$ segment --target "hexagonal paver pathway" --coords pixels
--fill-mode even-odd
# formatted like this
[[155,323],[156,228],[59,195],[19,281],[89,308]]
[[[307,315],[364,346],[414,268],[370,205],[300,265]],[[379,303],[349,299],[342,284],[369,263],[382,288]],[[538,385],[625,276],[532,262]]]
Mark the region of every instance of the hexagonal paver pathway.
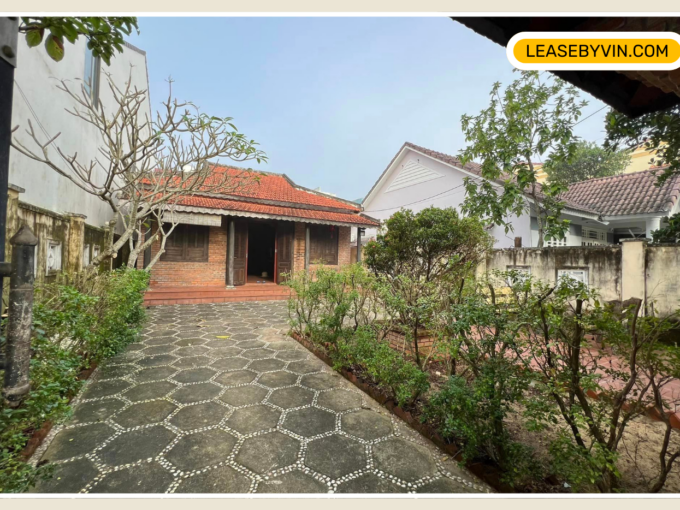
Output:
[[71,421],[54,428],[30,462],[47,461],[55,465],[52,477],[39,482],[32,492],[63,493],[415,493],[480,492],[489,488],[361,392],[288,336],[286,302],[248,302],[197,305],[158,306],[148,310],[148,323],[139,340],[98,368],[76,401]]

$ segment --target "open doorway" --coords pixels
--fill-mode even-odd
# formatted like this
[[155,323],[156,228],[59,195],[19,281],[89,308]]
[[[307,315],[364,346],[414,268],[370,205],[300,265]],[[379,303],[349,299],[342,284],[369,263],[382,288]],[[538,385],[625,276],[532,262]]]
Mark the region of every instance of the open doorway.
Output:
[[248,246],[247,283],[274,283],[275,258],[275,236],[276,232],[274,224],[264,221],[248,221]]

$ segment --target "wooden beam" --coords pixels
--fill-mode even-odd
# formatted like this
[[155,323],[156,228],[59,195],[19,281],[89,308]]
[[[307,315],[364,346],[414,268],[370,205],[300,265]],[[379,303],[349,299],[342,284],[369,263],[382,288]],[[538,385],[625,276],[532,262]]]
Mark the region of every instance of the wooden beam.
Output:
[[305,252],[304,267],[306,271],[309,268],[310,250],[310,228],[309,224],[305,224]]
[[231,218],[228,225],[228,236],[227,259],[227,287],[234,287],[234,254],[235,232],[235,221]]

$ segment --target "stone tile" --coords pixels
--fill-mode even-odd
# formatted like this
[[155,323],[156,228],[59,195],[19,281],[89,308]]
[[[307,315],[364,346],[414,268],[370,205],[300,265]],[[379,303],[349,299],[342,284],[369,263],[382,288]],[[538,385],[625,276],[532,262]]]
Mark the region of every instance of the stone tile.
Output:
[[366,467],[367,461],[365,446],[352,439],[338,435],[332,435],[311,441],[308,445],[305,461],[305,465],[320,473],[325,475],[333,479],[337,479]]
[[99,451],[98,455],[104,463],[113,466],[121,465],[135,462],[139,460],[154,458],[174,439],[175,434],[166,428],[160,425],[156,425],[150,427],[124,432]]
[[298,441],[278,431],[274,431],[266,434],[249,438],[245,440],[236,457],[236,462],[256,473],[260,474],[264,474],[293,464],[297,461],[300,445]]
[[235,437],[220,429],[212,429],[210,430],[202,431],[182,437],[165,456],[173,465],[186,472],[207,467],[228,459],[231,452],[237,441]]
[[97,476],[98,471],[92,462],[86,458],[82,458],[71,462],[55,465],[52,474],[48,479],[42,479],[37,482],[36,486],[29,491],[32,493],[69,493],[73,494],[77,493],[93,480]]
[[155,423],[159,423],[169,416],[177,407],[173,404],[164,400],[154,400],[154,401],[136,404],[129,407],[115,416],[114,421],[124,427],[128,428]]
[[287,362],[270,358],[268,359],[261,359],[253,361],[249,366],[249,370],[253,370],[257,372],[268,372],[273,371],[280,370],[285,367],[286,363]]
[[166,492],[173,480],[172,474],[158,463],[154,462],[139,465],[109,473],[91,489],[90,493],[162,493]]
[[176,341],[174,345],[181,347],[191,346],[202,345],[207,343],[207,340],[202,338],[190,338],[186,339],[183,339]]
[[145,356],[152,356],[171,353],[177,349],[176,345],[170,344],[166,345],[162,345],[146,347],[142,353]]
[[334,373],[325,372],[323,373],[306,375],[302,378],[301,383],[302,385],[311,389],[322,390],[332,389],[341,386],[343,381],[342,377]]
[[200,404],[192,405],[182,408],[168,421],[173,425],[183,430],[191,430],[216,425],[222,420],[229,410],[221,405],[214,402],[206,402]]
[[221,347],[217,348],[212,348],[209,355],[214,358],[227,358],[234,357],[240,355],[243,351],[241,349],[234,347]]
[[350,413],[342,416],[341,421],[341,426],[342,430],[349,434],[365,440],[374,440],[388,435],[392,433],[392,427],[390,419],[375,412],[370,410],[361,410],[356,412]]
[[217,360],[209,365],[216,370],[236,370],[245,367],[251,361],[244,358],[223,358]]
[[183,479],[178,488],[173,492],[178,493],[247,493],[251,484],[250,478],[238,472],[229,466],[221,466],[216,468],[205,471]]
[[167,366],[163,366],[159,367],[154,367],[141,370],[134,375],[133,378],[136,381],[140,383],[156,381],[166,379],[170,377],[176,373],[177,369],[173,367]]
[[414,482],[426,476],[431,476],[437,473],[436,465],[429,451],[425,448],[400,438],[392,438],[377,444],[373,448],[375,463],[377,468],[400,479],[409,482]]
[[81,426],[60,431],[54,438],[44,455],[42,460],[54,461],[67,459],[85,454],[94,450],[97,446],[105,441],[115,433],[114,429],[103,423],[96,423],[94,424]]
[[165,329],[163,330],[155,331],[151,331],[146,334],[146,336],[150,338],[161,337],[170,336],[177,333],[177,330],[171,329]]
[[269,402],[284,409],[299,407],[311,404],[314,396],[313,392],[307,389],[296,386],[274,390],[268,399]]
[[338,389],[320,393],[317,401],[319,406],[338,412],[342,412],[361,407],[362,402],[362,398],[360,394],[341,389]]
[[382,478],[372,473],[368,473],[343,483],[338,486],[336,492],[339,493],[364,493],[371,494],[394,493],[404,493],[408,492],[406,488],[393,483],[386,478]]
[[200,367],[202,368],[189,369],[179,372],[172,377],[176,381],[184,384],[188,383],[205,382],[212,378],[217,373],[216,371],[206,367]]
[[153,382],[145,383],[134,386],[124,393],[125,397],[134,402],[139,402],[139,401],[163,398],[175,389],[177,388],[177,385],[167,381],[157,381]]
[[262,480],[257,487],[257,493],[325,493],[329,492],[329,487],[311,476],[299,471],[295,470],[273,478]]
[[256,360],[259,359],[270,358],[274,356],[276,352],[268,349],[262,348],[256,349],[246,350],[241,353],[241,356],[248,359],[252,359]]
[[205,355],[210,352],[211,352],[210,348],[200,345],[192,345],[194,346],[179,347],[174,353],[175,355],[183,357],[189,357],[196,356]]
[[335,429],[335,421],[336,415],[327,411],[312,407],[292,411],[287,414],[283,424],[284,428],[300,436],[309,437],[329,432]]
[[208,341],[204,344],[206,347],[215,348],[234,347],[237,342],[229,339],[214,339]]
[[132,385],[128,382],[121,379],[113,379],[105,381],[97,382],[88,385],[83,395],[83,399],[90,399],[101,398],[111,396],[121,392]]
[[165,337],[152,338],[144,341],[144,344],[148,346],[155,346],[171,344],[177,340],[177,338],[172,336],[163,336]]
[[[265,342],[258,340],[247,340],[245,341],[238,341],[236,346],[242,349],[250,349],[261,348],[265,346]],[[257,335],[249,335],[255,337]]]
[[268,372],[262,375],[258,380],[259,383],[263,385],[271,388],[275,388],[292,385],[296,383],[298,376],[294,374],[283,371],[279,371],[277,372]]
[[285,351],[279,351],[276,356],[276,358],[286,361],[297,361],[307,359],[308,355],[307,351],[297,350],[289,350]]
[[70,424],[97,422],[102,422],[126,405],[124,401],[115,399],[108,399],[106,400],[87,402],[79,404],[75,409]]
[[181,369],[200,367],[211,365],[212,359],[206,356],[195,356],[191,357],[187,357],[181,358],[172,365]]
[[226,426],[235,430],[243,434],[250,434],[259,431],[276,427],[280,417],[281,412],[268,406],[262,405],[255,406],[236,409],[226,421]]
[[247,405],[260,403],[266,396],[268,394],[268,390],[257,386],[245,386],[241,387],[229,388],[220,396],[220,400],[232,406],[237,407]]
[[216,377],[214,381],[227,386],[232,386],[242,384],[250,383],[257,377],[257,373],[249,370],[239,370],[237,371],[225,372]]
[[176,361],[178,359],[174,356],[169,354],[163,354],[161,355],[145,357],[137,361],[136,364],[140,367],[144,368],[163,365],[168,365]]
[[106,365],[100,366],[97,372],[97,378],[100,380],[116,378],[122,377],[127,375],[132,374],[139,368],[132,364],[124,364],[122,365]]
[[288,370],[297,373],[301,374],[305,374],[322,371],[326,365],[322,362],[317,360],[307,360],[301,361],[291,362],[288,366]]
[[194,384],[180,388],[172,394],[170,398],[180,403],[185,404],[213,399],[222,391],[220,387],[210,382]]

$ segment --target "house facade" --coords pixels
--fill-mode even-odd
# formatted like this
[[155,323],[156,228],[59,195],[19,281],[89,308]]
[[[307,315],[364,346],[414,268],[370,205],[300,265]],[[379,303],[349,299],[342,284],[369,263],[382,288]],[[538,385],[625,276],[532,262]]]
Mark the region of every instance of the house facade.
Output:
[[[80,91],[83,85],[90,99],[109,111],[116,106],[106,80],[107,73],[120,88],[130,79],[139,90],[148,90],[147,60],[145,52],[125,42],[122,53],[115,54],[108,66],[92,55],[82,38],[74,44],[68,44],[62,61],[54,62],[41,47],[29,48],[21,36],[18,42],[18,55],[13,94],[12,126],[20,126],[15,136],[29,147],[33,146],[26,131],[30,120],[39,140],[45,142],[60,133],[54,145],[58,145],[67,156],[77,153],[79,161],[90,161],[95,159],[103,142],[98,129],[66,112],[76,104],[66,93],[58,89],[61,80],[67,81],[72,90]],[[111,208],[98,198],[86,192],[50,168],[23,155],[12,149],[10,153],[7,240],[24,224],[28,225],[39,239],[36,256],[36,279],[48,281],[62,271],[77,272],[98,254],[104,242],[105,232],[103,228],[113,216]],[[151,109],[148,96],[142,108],[151,116]],[[57,147],[51,149],[53,159]],[[6,257],[10,257],[8,242]]]
[[[351,230],[365,227],[378,228],[379,222],[364,215],[357,204],[297,185],[285,175],[242,170],[256,175],[256,180],[245,188],[226,194],[196,194],[183,198],[174,207],[173,215],[178,223],[166,242],[165,252],[151,270],[151,287],[190,287],[194,286],[237,287],[249,284],[278,284],[284,281],[288,273],[306,269],[312,270],[319,265],[337,268],[352,263],[350,252]],[[161,248],[158,239],[138,262],[138,267],[144,267]]]
[[[661,187],[655,187],[655,170],[574,183],[561,198],[565,202],[562,218],[570,221],[570,228],[564,239],[545,241],[547,247],[604,245],[617,243],[622,239],[636,237],[651,237],[651,231],[659,228],[664,219],[678,210],[678,190],[680,186],[680,177],[673,178]],[[365,214],[384,221],[399,209],[410,209],[416,212],[431,206],[443,208],[452,207],[460,211],[465,197],[464,178],[482,181],[480,165],[468,162],[464,167],[458,158],[406,142],[385,169],[362,202]],[[489,232],[495,240],[495,249],[515,247],[515,238],[521,238],[522,247],[536,247],[538,243],[538,221],[531,201],[527,200],[526,213],[508,218],[514,230],[506,233],[503,227],[491,226]],[[369,239],[377,234],[376,229],[367,229],[364,239]]]

